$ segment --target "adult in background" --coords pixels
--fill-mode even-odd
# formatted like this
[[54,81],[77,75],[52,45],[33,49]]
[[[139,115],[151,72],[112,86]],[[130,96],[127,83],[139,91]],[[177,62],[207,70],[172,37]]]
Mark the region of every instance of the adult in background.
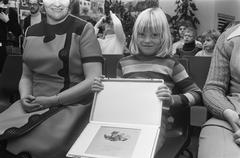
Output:
[[0,157],[3,158],[11,156],[14,157],[21,156],[25,158],[65,158],[68,151],[77,138],[88,121],[88,117],[90,112],[90,107],[93,97],[91,90],[94,78],[102,75],[102,59],[101,50],[92,25],[70,14],[69,11],[72,0],[43,0],[43,4],[46,11],[46,20],[29,27],[25,35],[23,59],[23,71],[19,86],[19,90],[21,99],[17,101],[0,114],[0,140],[8,142],[0,147]]
[[9,31],[11,31],[17,39],[21,34],[23,32],[21,31],[21,27],[18,22],[18,17],[17,13],[14,9],[9,7],[9,5],[8,0],[0,0],[0,74],[2,71],[2,69],[5,62],[7,56],[7,52],[6,48],[7,44],[7,36]]
[[203,100],[209,111],[212,113],[213,117],[210,119],[203,125],[199,140],[199,147],[198,158],[240,158],[240,120],[239,116],[240,110],[240,54],[240,24],[225,31],[219,38],[215,46],[214,50],[207,80],[203,90]]
[[89,22],[94,26],[96,23],[89,15],[89,9],[85,7],[83,7],[81,13],[79,17],[84,20],[85,20]]
[[[190,27],[193,27],[192,24],[191,25],[189,21],[183,21],[181,22],[180,23],[178,28],[179,40],[179,41],[173,43],[172,50],[172,54],[175,55],[178,49],[182,49],[184,44],[185,44],[184,38],[185,30]],[[195,40],[195,44],[193,45],[195,45],[199,48],[202,48],[202,43],[199,41]]]
[[41,8],[40,0],[28,0],[28,4],[30,12],[30,16],[29,14],[24,20],[24,24],[23,26],[24,32],[25,32],[27,28],[28,27],[30,26],[38,23],[47,18],[46,17],[46,16],[40,12]]

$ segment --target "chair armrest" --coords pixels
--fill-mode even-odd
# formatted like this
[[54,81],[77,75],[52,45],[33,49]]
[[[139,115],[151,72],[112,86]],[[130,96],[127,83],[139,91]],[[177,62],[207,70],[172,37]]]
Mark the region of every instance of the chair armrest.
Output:
[[207,108],[203,106],[199,105],[195,106],[190,107],[190,125],[193,126],[201,127],[207,120],[208,115]]

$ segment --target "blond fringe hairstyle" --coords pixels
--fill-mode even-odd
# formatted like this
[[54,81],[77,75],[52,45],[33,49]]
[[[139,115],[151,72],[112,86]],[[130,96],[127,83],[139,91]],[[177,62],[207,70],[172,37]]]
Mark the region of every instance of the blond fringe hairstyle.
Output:
[[156,56],[163,57],[168,56],[166,55],[171,55],[172,47],[172,42],[170,30],[168,22],[164,12],[163,12],[161,8],[150,8],[146,9],[139,14],[136,20],[134,25],[133,30],[132,36],[130,44],[130,53],[134,55],[139,54],[139,49],[137,45],[137,37],[138,33],[142,33],[147,29],[151,30],[153,33],[157,33],[161,36],[158,37],[161,39],[161,43],[160,44],[161,46],[159,50],[156,54]]

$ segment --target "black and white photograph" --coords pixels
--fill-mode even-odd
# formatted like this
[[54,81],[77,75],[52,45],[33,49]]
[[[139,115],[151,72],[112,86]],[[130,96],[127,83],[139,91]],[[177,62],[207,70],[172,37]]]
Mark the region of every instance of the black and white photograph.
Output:
[[131,158],[131,156],[133,152],[141,130],[137,129],[130,129],[124,128],[110,127],[102,126],[98,131],[87,149],[85,153],[88,154],[105,156],[118,157]]
[[[107,155],[98,158],[112,158],[117,150],[117,158],[240,158],[240,27],[240,0],[0,0],[0,158],[77,158],[72,155],[67,155],[69,151],[76,151],[76,155],[85,156],[95,158],[92,154]],[[153,82],[160,79],[163,83],[144,87],[146,80]],[[133,86],[125,84],[123,80],[130,80],[135,83],[139,80],[145,80]],[[122,81],[107,85],[105,81],[112,81],[118,79]],[[145,147],[143,151],[146,155],[139,156],[141,148]],[[142,136],[149,136],[149,140],[141,139]],[[89,128],[89,124],[97,125]],[[85,141],[79,143],[80,138]]]

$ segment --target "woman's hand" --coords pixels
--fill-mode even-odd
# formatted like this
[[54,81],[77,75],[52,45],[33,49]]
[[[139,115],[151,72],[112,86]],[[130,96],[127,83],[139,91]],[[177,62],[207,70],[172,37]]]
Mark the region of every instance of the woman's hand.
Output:
[[33,102],[32,100],[32,103],[42,105],[42,109],[44,109],[49,108],[49,107],[58,105],[58,100],[57,96],[38,96],[38,98],[37,96]]
[[163,101],[163,106],[167,106],[168,107],[172,105],[173,105],[174,101],[173,99],[171,90],[164,84],[161,84],[158,88],[156,94],[158,98],[158,99]]
[[40,110],[40,108],[41,110],[43,106],[40,104],[34,102],[36,98],[34,96],[30,95],[27,96],[21,99],[21,104],[25,112],[29,112],[28,113]]
[[232,127],[235,133],[233,135],[234,140],[236,144],[240,145],[240,123],[239,114],[237,112],[230,109],[228,109],[224,111],[223,114],[225,118],[229,123]]
[[95,78],[93,83],[91,89],[93,92],[99,92],[103,90],[104,88],[104,87],[101,81],[103,77],[99,77],[101,78]]

